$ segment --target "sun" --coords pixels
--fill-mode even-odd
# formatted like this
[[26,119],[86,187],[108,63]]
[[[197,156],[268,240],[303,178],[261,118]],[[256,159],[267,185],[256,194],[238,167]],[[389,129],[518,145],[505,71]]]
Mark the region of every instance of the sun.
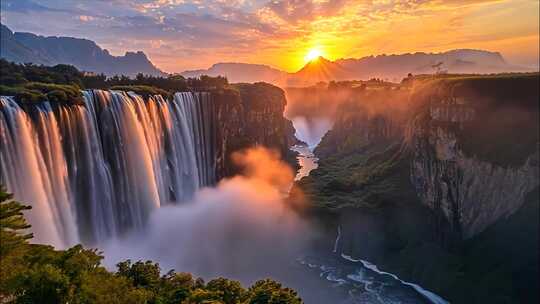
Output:
[[311,48],[304,58],[305,61],[308,62],[315,60],[322,56],[322,52],[318,49],[312,49]]

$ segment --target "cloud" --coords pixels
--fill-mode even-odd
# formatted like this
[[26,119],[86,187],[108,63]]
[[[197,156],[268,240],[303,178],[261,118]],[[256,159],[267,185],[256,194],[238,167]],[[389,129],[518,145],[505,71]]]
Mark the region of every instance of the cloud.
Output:
[[324,1],[304,0],[275,0],[270,2],[265,6],[268,8],[285,21],[294,23],[300,20],[313,19],[321,17],[332,16],[340,13],[341,9],[345,7],[345,4],[349,3],[352,1],[342,0],[328,0]]
[[185,69],[205,68],[216,62],[239,61],[270,64],[290,71],[298,69],[302,64],[306,50],[315,46],[325,50],[330,59],[385,53],[420,51],[436,51],[455,46],[465,39],[475,48],[493,47],[502,34],[506,37],[520,37],[525,33],[538,32],[538,2],[527,0],[291,0],[94,0],[53,0],[49,1],[31,0],[2,0],[2,21],[16,31],[30,31],[46,35],[65,35],[92,39],[115,54],[122,54],[128,50],[142,50],[148,53],[151,60],[166,71],[179,72]]
[[30,0],[4,0],[0,3],[2,11],[24,12],[35,11],[60,11],[34,2]]
[[80,15],[79,18],[80,21],[85,22],[89,22],[95,19],[94,17],[86,15]]

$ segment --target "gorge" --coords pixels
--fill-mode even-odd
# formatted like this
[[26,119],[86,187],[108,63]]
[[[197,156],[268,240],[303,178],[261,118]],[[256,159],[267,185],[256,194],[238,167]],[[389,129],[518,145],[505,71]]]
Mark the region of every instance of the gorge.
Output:
[[0,0],[0,304],[540,304],[540,26],[540,0],[423,1],[308,0]]
[[[335,252],[359,261],[375,263],[379,269],[393,273],[405,281],[414,282],[452,302],[463,303],[484,303],[498,300],[505,301],[535,302],[537,295],[527,291],[537,282],[538,224],[538,74],[527,75],[469,76],[450,75],[432,79],[416,78],[399,86],[377,84],[371,88],[343,82],[341,88],[305,89],[301,96],[312,96],[296,111],[315,118],[324,115],[333,121],[333,126],[313,152],[319,158],[318,167],[296,185],[313,205],[313,213],[327,225],[326,246],[334,245]],[[336,89],[347,98],[330,105],[329,92]],[[520,282],[509,287],[509,282]]]
[[[159,261],[165,268],[186,270],[208,279],[223,275],[248,283],[267,275],[297,289],[306,303],[465,303],[510,298],[527,302],[535,297],[528,291],[535,282],[538,193],[538,133],[535,128],[538,117],[538,74],[517,75],[416,77],[397,84],[378,81],[333,83],[326,87],[283,89],[264,83],[239,84],[160,95],[134,87],[139,93],[114,89],[87,89],[69,102],[49,99],[37,102],[2,96],[0,100],[0,182],[20,200],[33,205],[28,218],[37,243],[48,243],[62,249],[80,243],[104,250],[108,268],[123,259]],[[501,288],[511,280],[521,283],[510,288]],[[492,284],[502,287],[489,293]],[[510,256],[512,263],[502,262]]]

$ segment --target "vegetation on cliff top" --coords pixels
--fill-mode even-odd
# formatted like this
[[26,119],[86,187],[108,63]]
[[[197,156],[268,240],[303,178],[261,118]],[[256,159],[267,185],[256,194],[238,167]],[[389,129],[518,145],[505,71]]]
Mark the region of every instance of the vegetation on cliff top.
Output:
[[27,303],[56,304],[65,303],[94,304],[106,303],[131,304],[200,304],[204,303],[227,304],[301,304],[302,301],[294,290],[285,287],[271,279],[259,280],[246,290],[238,281],[221,278],[213,279],[206,283],[201,278],[194,278],[190,273],[179,273],[172,270],[162,275],[159,264],[149,261],[138,261],[134,263],[129,260],[118,263],[116,272],[110,272],[101,265],[103,257],[96,249],[85,249],[80,245],[64,250],[56,250],[50,246],[27,243],[32,236],[26,232],[29,227],[23,216],[23,211],[30,209],[14,200],[0,188],[0,303]]
[[116,86],[113,86],[108,89],[113,90],[114,90],[130,92],[130,91],[142,96],[145,98],[148,98],[155,95],[162,95],[164,99],[165,98],[170,98],[172,94],[169,92],[165,90],[150,86],[140,85],[120,85]]
[[243,104],[249,109],[254,109],[258,110],[266,108],[270,105],[276,105],[280,107],[284,107],[286,103],[284,92],[281,88],[275,86],[267,83],[262,82],[258,82],[253,84],[241,83],[232,85],[232,88],[238,90],[243,100],[250,101]]
[[79,87],[75,85],[43,83],[39,82],[28,82],[18,86],[9,87],[9,86],[0,85],[0,95],[7,96],[12,96],[17,100],[24,103],[35,103],[45,101],[66,103],[73,104],[82,104],[82,98]]
[[0,95],[13,96],[20,102],[37,102],[46,101],[68,103],[80,103],[82,99],[80,89],[115,89],[130,90],[146,96],[150,95],[161,94],[167,97],[178,91],[188,91],[217,90],[229,86],[226,78],[220,76],[216,77],[202,76],[198,78],[187,78],[177,75],[162,77],[139,74],[134,78],[123,76],[115,76],[107,78],[104,74],[97,75],[81,72],[72,66],[62,64],[50,67],[30,64],[15,64],[0,58]]

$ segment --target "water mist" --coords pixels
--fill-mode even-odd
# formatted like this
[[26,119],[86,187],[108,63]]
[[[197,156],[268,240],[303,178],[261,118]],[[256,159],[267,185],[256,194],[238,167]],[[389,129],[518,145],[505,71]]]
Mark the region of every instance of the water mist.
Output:
[[144,231],[132,234],[123,239],[110,242],[103,246],[108,265],[112,266],[118,261],[125,259],[142,260],[149,259],[160,262],[163,269],[174,269],[191,272],[206,278],[225,276],[237,279],[247,283],[262,277],[287,278],[287,267],[303,249],[309,230],[306,225],[289,207],[283,199],[283,191],[289,187],[293,179],[293,174],[289,167],[280,161],[276,155],[262,148],[254,148],[233,156],[237,164],[245,167],[245,175],[222,180],[215,188],[204,188],[196,193],[193,200],[185,204],[163,207],[153,212]]

